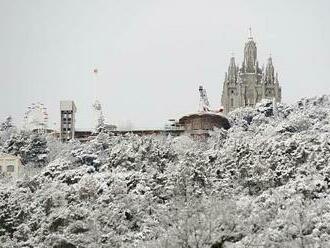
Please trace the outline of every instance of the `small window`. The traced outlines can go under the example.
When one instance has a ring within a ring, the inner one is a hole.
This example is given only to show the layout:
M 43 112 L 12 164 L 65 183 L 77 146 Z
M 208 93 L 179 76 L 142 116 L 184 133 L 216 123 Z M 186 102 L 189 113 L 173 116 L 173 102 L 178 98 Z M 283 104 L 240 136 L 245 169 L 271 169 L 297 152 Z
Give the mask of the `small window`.
M 7 172 L 14 172 L 14 166 L 12 165 L 8 165 L 7 168 Z
M 234 94 L 234 90 L 231 90 L 231 93 Z
M 234 105 L 234 99 L 231 99 L 231 107 L 235 106 Z

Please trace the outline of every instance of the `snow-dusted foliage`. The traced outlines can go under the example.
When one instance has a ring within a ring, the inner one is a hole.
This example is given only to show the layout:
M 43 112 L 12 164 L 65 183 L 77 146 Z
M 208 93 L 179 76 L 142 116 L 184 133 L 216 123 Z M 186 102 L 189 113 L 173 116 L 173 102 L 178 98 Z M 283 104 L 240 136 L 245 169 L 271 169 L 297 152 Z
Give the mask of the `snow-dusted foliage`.
M 7 117 L 6 117 L 5 121 L 0 124 L 0 131 L 4 131 L 10 129 L 14 127 L 12 120 L 12 118 L 13 117 L 9 116 Z
M 3 146 L 7 139 L 9 139 L 11 135 L 15 132 L 16 132 L 16 129 L 13 123 L 12 118 L 11 116 L 8 116 L 5 120 L 4 122 L 0 123 L 0 149 Z
M 48 161 L 48 153 L 49 151 L 47 147 L 47 142 L 46 137 L 42 134 L 29 132 L 25 131 L 20 131 L 22 132 L 17 132 L 12 134 L 6 141 L 4 145 L 2 150 L 3 152 L 15 155 L 20 156 L 22 163 L 25 164 L 31 163 L 32 164 L 39 167 L 44 166 Z
M 231 130 L 215 130 L 207 141 L 195 141 L 186 136 L 176 137 L 140 137 L 133 135 L 117 136 L 101 133 L 91 143 L 62 145 L 53 140 L 48 140 L 49 162 L 35 177 L 25 177 L 15 182 L 0 181 L 0 247 L 134 247 L 213 247 L 330 247 L 330 138 L 330 100 L 327 95 L 319 98 L 303 99 L 293 106 L 279 105 L 274 107 L 271 102 L 264 101 L 255 108 L 239 109 L 230 114 Z

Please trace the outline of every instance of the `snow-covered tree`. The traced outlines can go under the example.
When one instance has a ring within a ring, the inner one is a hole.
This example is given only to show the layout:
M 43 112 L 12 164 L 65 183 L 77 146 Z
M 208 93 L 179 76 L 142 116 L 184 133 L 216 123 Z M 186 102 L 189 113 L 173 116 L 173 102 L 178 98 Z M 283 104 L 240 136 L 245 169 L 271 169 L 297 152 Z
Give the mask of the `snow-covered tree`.
M 3 146 L 6 141 L 7 140 L 8 140 L 13 133 L 16 132 L 16 129 L 13 123 L 12 118 L 11 116 L 8 116 L 5 120 L 4 122 L 0 123 L 0 147 Z
M 131 134 L 116 136 L 102 132 L 93 140 L 84 144 L 76 142 L 65 145 L 41 135 L 21 132 L 14 134 L 5 144 L 4 151 L 24 157 L 25 162 L 46 165 L 34 176 L 27 176 L 15 182 L 0 179 L 0 244 L 4 247 L 170 247 L 212 248 L 227 247 L 330 247 L 330 241 L 330 97 L 323 96 L 309 99 L 304 99 L 293 105 L 278 104 L 274 107 L 271 101 L 262 101 L 257 107 L 235 110 L 229 116 L 232 127 L 228 130 L 214 130 L 207 141 L 196 141 L 187 136 L 177 137 L 164 137 L 156 136 L 142 137 Z M 39 161 L 38 154 L 47 156 L 46 160 Z
M 20 156 L 22 163 L 25 164 L 31 163 L 32 164 L 39 167 L 46 165 L 48 158 L 48 153 L 49 151 L 47 147 L 47 140 L 43 134 L 22 131 L 17 133 L 12 134 L 10 137 L 5 143 L 3 147 L 3 152 L 15 155 Z

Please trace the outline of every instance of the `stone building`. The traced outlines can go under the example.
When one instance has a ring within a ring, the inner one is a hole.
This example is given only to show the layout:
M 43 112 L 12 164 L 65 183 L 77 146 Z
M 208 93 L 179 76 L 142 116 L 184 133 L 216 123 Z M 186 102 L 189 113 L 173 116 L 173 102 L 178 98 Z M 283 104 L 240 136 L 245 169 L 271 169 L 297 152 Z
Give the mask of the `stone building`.
M 13 178 L 17 178 L 22 174 L 23 168 L 20 158 L 16 156 L 8 154 L 0 153 L 0 175 L 8 176 Z
M 193 113 L 193 114 L 186 115 L 179 119 L 179 125 L 183 127 L 185 132 L 193 136 L 208 136 L 209 131 L 214 130 L 214 128 L 220 128 L 229 129 L 230 127 L 229 121 L 226 117 L 219 113 L 210 112 L 206 112 L 202 111 L 204 112 Z
M 271 56 L 268 59 L 266 67 L 260 68 L 257 58 L 257 46 L 251 35 L 245 45 L 244 52 L 244 60 L 241 67 L 237 66 L 234 57 L 231 57 L 228 71 L 225 75 L 225 79 L 223 85 L 223 90 L 221 99 L 221 103 L 224 109 L 224 112 L 227 113 L 239 107 L 251 106 L 253 107 L 258 102 L 265 98 L 268 99 L 273 99 L 277 102 L 281 102 L 281 88 L 278 79 L 278 74 L 275 72 Z

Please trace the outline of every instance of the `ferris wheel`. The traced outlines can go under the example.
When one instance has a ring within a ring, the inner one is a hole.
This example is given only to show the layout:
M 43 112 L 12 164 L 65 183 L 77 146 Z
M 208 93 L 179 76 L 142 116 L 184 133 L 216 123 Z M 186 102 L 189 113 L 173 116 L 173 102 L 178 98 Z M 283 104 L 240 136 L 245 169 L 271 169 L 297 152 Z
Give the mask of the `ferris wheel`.
M 48 116 L 47 109 L 42 103 L 38 102 L 37 103 L 33 103 L 29 106 L 27 111 L 25 112 L 24 119 L 24 126 L 26 130 L 34 130 L 43 131 L 47 129 L 48 120 Z

